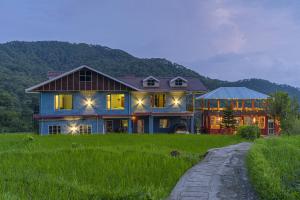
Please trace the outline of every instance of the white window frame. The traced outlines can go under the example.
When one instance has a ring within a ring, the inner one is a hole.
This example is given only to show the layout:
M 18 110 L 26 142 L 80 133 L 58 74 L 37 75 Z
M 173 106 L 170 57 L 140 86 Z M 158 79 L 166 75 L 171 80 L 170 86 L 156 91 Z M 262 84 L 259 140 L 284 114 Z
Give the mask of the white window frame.
M 90 124 L 80 124 L 79 127 L 79 134 L 91 134 L 92 132 L 92 125 Z
M 54 135 L 57 134 L 61 134 L 62 132 L 61 133 L 62 128 L 61 125 L 48 125 L 48 134 Z M 56 131 L 54 134 L 53 130 L 53 127 L 56 127 Z M 52 131 L 50 134 L 50 127 L 52 127 Z

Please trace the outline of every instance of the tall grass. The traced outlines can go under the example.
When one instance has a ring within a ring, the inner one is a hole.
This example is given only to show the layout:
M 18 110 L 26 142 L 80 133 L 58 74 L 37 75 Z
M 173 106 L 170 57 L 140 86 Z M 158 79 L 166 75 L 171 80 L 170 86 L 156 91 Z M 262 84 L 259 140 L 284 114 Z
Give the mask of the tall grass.
M 274 138 L 262 140 L 258 140 L 249 152 L 247 161 L 250 175 L 251 179 L 253 182 L 254 186 L 262 199 L 270 200 L 274 200 L 278 199 L 283 200 L 300 200 L 300 136 L 294 136 L 292 137 L 286 137 Z
M 162 199 L 166 197 L 184 172 L 200 160 L 208 149 L 237 143 L 241 141 L 238 137 L 228 136 L 186 135 L 120 135 L 91 135 L 69 136 L 64 135 L 54 136 L 10 135 L 0 135 L 0 199 L 125 199 Z M 181 152 L 179 157 L 169 156 L 172 149 Z

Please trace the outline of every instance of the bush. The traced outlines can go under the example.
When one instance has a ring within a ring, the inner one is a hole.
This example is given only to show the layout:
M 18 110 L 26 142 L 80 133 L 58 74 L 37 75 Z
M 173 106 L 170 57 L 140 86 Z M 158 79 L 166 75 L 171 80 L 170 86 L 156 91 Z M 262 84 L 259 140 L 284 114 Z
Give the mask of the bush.
M 291 122 L 288 130 L 284 130 L 283 129 L 282 134 L 293 135 L 299 135 L 300 133 L 300 119 L 296 119 L 292 121 Z
M 253 140 L 260 137 L 261 132 L 259 128 L 256 126 L 240 126 L 237 131 L 237 134 L 241 136 L 241 137 L 246 139 Z

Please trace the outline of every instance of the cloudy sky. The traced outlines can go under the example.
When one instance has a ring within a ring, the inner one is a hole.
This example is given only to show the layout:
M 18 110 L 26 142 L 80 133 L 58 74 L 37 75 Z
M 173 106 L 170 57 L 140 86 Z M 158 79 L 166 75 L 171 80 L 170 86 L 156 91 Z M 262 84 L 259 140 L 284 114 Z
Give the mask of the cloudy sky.
M 161 57 L 189 67 L 206 76 L 226 80 L 237 80 L 247 78 L 263 78 L 275 82 L 289 84 L 300 87 L 300 0 L 246 0 L 242 1 L 238 0 L 136 0 L 30 0 L 23 1 L 15 0 L 0 0 L 0 43 L 15 40 L 29 41 L 46 40 L 56 40 L 74 42 L 82 42 L 107 46 L 124 50 L 138 57 Z

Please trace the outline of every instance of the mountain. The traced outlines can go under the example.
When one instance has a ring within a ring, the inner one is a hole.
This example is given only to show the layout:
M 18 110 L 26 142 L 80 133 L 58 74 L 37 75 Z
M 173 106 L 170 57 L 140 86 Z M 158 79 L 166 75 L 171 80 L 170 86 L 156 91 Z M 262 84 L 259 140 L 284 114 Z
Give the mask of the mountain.
M 222 86 L 244 86 L 267 94 L 281 90 L 288 92 L 290 95 L 295 96 L 300 99 L 300 92 L 297 88 L 286 85 L 275 84 L 265 80 L 257 79 L 242 80 L 235 82 L 231 82 L 208 78 L 197 73 L 185 67 L 161 58 L 142 59 L 133 56 L 121 50 L 113 49 L 98 45 L 90 45 L 81 43 L 77 44 L 55 41 L 23 42 L 15 41 L 2 44 L 0 44 L 0 78 L 1 82 L 0 87 L 0 132 L 9 132 L 32 131 L 32 113 L 38 110 L 38 94 L 25 94 L 24 89 L 35 84 L 47 79 L 46 75 L 48 71 L 67 71 L 72 69 L 81 65 L 87 65 L 111 75 L 116 76 L 132 74 L 139 76 L 151 75 L 168 76 L 175 76 L 179 75 L 184 76 L 198 77 L 210 90 Z

